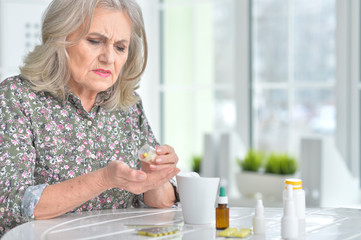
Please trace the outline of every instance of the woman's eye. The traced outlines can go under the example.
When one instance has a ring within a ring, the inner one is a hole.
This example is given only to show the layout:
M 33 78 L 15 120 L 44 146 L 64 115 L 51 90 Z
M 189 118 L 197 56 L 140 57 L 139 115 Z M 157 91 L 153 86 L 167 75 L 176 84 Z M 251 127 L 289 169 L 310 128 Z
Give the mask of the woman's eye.
M 92 39 L 88 39 L 88 43 L 89 42 L 94 45 L 96 45 L 100 43 L 100 41 Z
M 126 51 L 125 50 L 125 47 L 120 46 L 116 46 L 117 51 L 122 52 Z

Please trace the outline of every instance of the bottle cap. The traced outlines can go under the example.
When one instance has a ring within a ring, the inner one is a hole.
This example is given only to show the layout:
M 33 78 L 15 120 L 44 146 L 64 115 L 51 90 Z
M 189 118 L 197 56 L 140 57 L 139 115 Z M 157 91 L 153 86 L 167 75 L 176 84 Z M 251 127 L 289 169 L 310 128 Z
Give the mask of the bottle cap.
M 287 189 L 287 185 L 292 185 L 292 186 L 294 190 L 301 189 L 302 189 L 302 180 L 300 179 L 289 178 L 291 179 L 287 179 L 284 181 L 286 185 L 286 189 Z
M 218 199 L 218 204 L 228 204 L 228 198 L 225 193 L 225 188 L 223 187 L 220 188 L 220 193 Z
M 223 197 L 225 197 L 226 196 L 225 192 L 225 188 L 223 187 L 221 187 L 220 190 L 220 195 L 218 196 Z

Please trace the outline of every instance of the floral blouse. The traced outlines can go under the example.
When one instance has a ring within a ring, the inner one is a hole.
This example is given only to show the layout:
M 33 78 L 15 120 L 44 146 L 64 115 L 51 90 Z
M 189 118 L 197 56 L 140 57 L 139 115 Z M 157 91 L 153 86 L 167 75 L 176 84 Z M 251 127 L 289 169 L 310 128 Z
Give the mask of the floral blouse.
M 30 88 L 30 84 L 19 76 L 15 76 L 7 79 L 0 83 L 0 237 L 7 231 L 17 225 L 32 219 L 34 209 L 44 188 L 48 185 L 54 184 L 105 167 L 110 161 L 115 160 L 127 163 L 131 168 L 140 169 L 140 163 L 136 157 L 138 149 L 146 143 L 153 146 L 158 145 L 144 113 L 141 101 L 125 110 L 107 111 L 97 103 L 90 112 L 85 111 L 81 104 L 80 99 L 71 93 L 65 101 L 61 101 L 50 94 L 45 92 L 35 92 Z M 113 188 L 106 191 L 73 210 L 77 212 L 102 209 L 136 207 L 142 204 L 142 195 L 135 195 L 123 189 Z

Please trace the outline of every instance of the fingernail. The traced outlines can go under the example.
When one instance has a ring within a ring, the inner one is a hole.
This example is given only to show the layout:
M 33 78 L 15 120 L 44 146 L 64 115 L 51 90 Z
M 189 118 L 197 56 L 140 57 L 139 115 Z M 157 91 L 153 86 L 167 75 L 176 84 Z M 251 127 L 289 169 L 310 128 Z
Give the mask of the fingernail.
M 157 147 L 156 150 L 157 153 L 161 153 L 162 152 L 161 148 Z
M 145 174 L 144 174 L 140 172 L 137 174 L 137 179 L 140 180 L 146 179 L 145 178 Z

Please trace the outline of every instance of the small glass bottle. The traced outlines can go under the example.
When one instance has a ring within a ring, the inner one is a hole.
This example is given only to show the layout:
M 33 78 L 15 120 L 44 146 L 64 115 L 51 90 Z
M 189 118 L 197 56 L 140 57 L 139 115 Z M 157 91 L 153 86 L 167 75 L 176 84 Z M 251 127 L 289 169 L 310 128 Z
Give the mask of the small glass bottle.
M 221 187 L 220 190 L 220 194 L 218 198 L 218 206 L 216 209 L 216 229 L 219 230 L 225 229 L 229 227 L 229 209 L 227 205 L 228 203 L 228 198 L 225 194 L 225 190 L 224 187 Z

